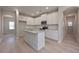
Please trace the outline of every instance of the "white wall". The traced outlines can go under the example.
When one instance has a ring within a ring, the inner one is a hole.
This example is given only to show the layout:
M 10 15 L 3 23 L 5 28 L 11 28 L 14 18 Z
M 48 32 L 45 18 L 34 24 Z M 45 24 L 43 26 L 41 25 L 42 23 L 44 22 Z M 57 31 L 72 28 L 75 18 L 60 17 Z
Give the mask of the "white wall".
M 74 34 L 76 39 L 77 35 L 77 20 L 78 22 L 77 12 L 75 15 L 74 23 L 73 26 L 74 24 L 73 28 Z
M 58 24 L 58 12 L 54 12 L 47 15 L 47 23 L 50 24 Z
M 26 22 L 24 21 L 19 21 L 19 36 L 24 36 L 24 31 L 26 27 Z
M 0 10 L 0 36 L 1 34 L 1 8 Z
M 79 43 L 79 8 L 78 10 L 78 18 L 77 29 L 77 40 Z
M 2 21 L 1 16 L 1 8 L 0 11 L 0 44 L 2 40 L 2 35 L 1 28 L 2 30 L 1 26 L 2 27 L 1 23 L 2 25 L 1 19 Z

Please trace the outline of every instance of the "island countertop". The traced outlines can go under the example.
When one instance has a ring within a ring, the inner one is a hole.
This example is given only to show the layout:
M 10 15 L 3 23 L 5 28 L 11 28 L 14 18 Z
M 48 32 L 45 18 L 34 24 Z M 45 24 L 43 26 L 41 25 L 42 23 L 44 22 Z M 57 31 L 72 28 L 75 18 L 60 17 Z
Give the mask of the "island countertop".
M 28 32 L 35 33 L 45 32 L 42 30 L 29 30 L 31 29 L 27 30 L 27 29 L 23 31 L 27 32 L 26 31 Z

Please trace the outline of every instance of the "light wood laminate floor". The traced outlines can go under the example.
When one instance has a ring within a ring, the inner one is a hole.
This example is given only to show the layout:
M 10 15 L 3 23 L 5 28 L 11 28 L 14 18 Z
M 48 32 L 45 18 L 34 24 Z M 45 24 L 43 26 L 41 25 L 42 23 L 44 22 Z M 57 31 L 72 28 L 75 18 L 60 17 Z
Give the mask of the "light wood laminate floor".
M 64 39 L 62 42 L 63 43 L 58 43 L 49 39 L 46 39 L 46 43 L 44 48 L 43 48 L 39 51 L 37 51 L 32 48 L 25 42 L 24 41 L 22 36 L 20 39 L 16 40 L 14 35 L 10 35 L 12 34 L 8 35 L 4 35 L 3 40 L 0 44 L 0 53 L 75 53 L 73 52 L 78 53 L 79 51 L 79 44 L 76 40 L 74 36 L 72 34 L 68 34 Z M 27 38 L 26 37 L 26 39 L 27 39 Z

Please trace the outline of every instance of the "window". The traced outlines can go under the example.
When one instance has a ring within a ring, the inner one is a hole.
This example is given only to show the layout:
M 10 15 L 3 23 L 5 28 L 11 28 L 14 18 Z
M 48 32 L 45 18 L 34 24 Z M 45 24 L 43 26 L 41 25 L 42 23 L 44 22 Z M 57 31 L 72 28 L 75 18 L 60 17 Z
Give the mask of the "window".
M 14 28 L 15 30 L 15 26 L 14 21 L 10 21 L 9 24 L 9 29 L 13 30 Z
M 68 22 L 68 26 L 72 26 L 72 22 Z

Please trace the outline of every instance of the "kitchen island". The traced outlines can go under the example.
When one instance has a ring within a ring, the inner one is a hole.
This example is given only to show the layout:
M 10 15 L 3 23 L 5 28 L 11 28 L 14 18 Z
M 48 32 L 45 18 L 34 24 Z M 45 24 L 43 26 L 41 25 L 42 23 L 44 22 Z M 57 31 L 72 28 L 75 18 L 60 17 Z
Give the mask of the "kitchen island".
M 24 32 L 25 36 L 24 41 L 30 45 L 30 46 L 36 50 L 39 50 L 45 46 L 45 35 L 44 31 L 36 30 L 24 30 Z

